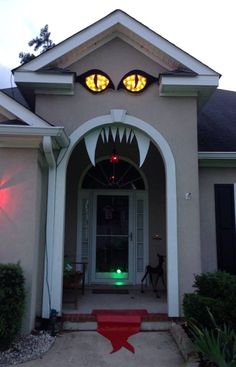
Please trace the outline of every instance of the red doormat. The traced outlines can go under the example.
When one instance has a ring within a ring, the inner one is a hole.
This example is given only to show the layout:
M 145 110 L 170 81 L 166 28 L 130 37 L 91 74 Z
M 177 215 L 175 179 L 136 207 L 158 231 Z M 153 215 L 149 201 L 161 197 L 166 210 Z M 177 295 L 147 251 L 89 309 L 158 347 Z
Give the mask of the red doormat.
M 113 347 L 112 353 L 113 353 L 124 347 L 133 353 L 136 352 L 134 348 L 127 340 L 130 336 L 135 334 L 140 331 L 141 320 L 142 316 L 149 314 L 146 310 L 93 310 L 92 315 L 96 315 L 98 325 L 97 330 L 100 334 L 109 339 Z

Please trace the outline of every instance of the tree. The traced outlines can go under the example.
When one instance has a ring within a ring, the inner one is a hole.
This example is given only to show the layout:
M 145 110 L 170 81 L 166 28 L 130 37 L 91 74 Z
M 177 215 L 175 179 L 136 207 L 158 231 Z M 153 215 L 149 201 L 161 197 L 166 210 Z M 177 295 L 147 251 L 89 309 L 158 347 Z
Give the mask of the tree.
M 30 47 L 34 46 L 34 51 L 39 51 L 39 55 L 40 54 L 55 46 L 55 44 L 50 38 L 50 34 L 51 34 L 48 30 L 48 25 L 46 24 L 40 31 L 40 35 L 33 39 L 28 42 L 28 44 Z M 20 63 L 22 64 L 27 62 L 33 59 L 37 56 L 33 53 L 29 53 L 21 52 L 19 54 L 19 58 L 21 59 Z

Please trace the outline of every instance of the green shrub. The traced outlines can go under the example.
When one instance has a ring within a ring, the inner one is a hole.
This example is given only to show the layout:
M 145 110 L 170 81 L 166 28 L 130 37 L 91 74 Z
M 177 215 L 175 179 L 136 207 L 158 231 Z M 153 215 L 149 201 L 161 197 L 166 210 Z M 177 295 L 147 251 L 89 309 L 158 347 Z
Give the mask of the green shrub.
M 231 296 L 236 294 L 236 277 L 231 275 L 228 273 L 222 271 L 219 271 L 210 273 L 210 272 L 195 276 L 195 281 L 192 287 L 196 288 L 196 293 L 207 297 L 223 299 L 231 298 Z
M 212 325 L 210 329 L 190 323 L 189 328 L 192 336 L 195 349 L 200 355 L 203 361 L 207 361 L 211 362 L 215 364 L 219 367 L 236 367 L 236 335 L 235 331 L 231 326 L 224 324 L 222 326 L 218 326 L 215 319 L 208 309 L 208 314 L 211 320 Z
M 22 270 L 19 264 L 0 264 L 0 348 L 5 349 L 9 347 L 14 340 L 17 335 L 20 331 L 21 327 L 23 314 L 24 310 L 25 292 L 24 287 L 24 279 Z
M 203 325 L 206 327 L 211 327 L 211 321 L 208 313 L 206 311 L 208 307 L 214 315 L 219 313 L 218 312 L 217 307 L 218 303 L 216 300 L 208 297 L 201 296 L 197 294 L 186 294 L 183 300 L 183 304 L 184 314 L 187 320 L 189 320 L 193 321 L 199 325 Z
M 183 304 L 184 314 L 187 320 L 195 321 L 195 323 L 211 329 L 212 325 L 207 309 L 212 313 L 218 325 L 222 325 L 225 323 L 234 327 L 236 327 L 236 281 L 235 276 L 233 276 L 224 272 L 217 272 L 213 273 L 207 273 L 195 276 L 194 286 L 196 289 L 195 293 L 191 294 L 184 294 Z

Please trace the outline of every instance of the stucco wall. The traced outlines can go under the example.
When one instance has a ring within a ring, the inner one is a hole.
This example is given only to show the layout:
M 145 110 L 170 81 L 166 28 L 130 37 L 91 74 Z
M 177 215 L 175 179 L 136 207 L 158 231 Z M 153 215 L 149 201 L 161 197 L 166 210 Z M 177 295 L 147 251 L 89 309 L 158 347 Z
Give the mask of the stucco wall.
M 23 329 L 26 332 L 30 331 L 34 325 L 36 310 L 37 289 L 40 285 L 39 264 L 43 262 L 42 254 L 43 250 L 43 231 L 42 227 L 43 219 L 41 210 L 42 206 L 41 200 L 42 198 L 41 171 L 38 164 L 38 151 L 31 149 L 1 149 L 0 160 L 0 176 L 1 180 L 0 195 L 0 230 L 1 234 L 0 239 L 0 258 L 3 263 L 13 262 L 15 263 L 19 261 L 23 269 L 26 282 L 26 290 L 27 294 L 25 315 Z M 38 288 L 38 301 L 40 292 Z
M 0 122 L 2 122 L 7 120 L 6 116 L 4 116 L 4 115 L 0 113 Z
M 97 95 L 90 94 L 81 84 L 76 84 L 74 96 L 38 95 L 36 103 L 36 113 L 52 123 L 65 126 L 67 133 L 71 134 L 78 126 L 92 118 L 108 114 L 111 109 L 126 109 L 128 114 L 139 118 L 156 128 L 168 143 L 175 158 L 176 167 L 177 189 L 178 223 L 178 249 L 180 293 L 192 290 L 193 275 L 201 271 L 200 248 L 199 219 L 198 167 L 197 150 L 197 102 L 195 97 L 160 97 L 157 84 L 152 85 L 140 95 L 132 95 L 125 91 L 109 90 Z M 110 42 L 82 59 L 69 68 L 79 75 L 90 69 L 99 68 L 109 75 L 116 87 L 123 76 L 133 69 L 140 69 L 157 77 L 159 72 L 163 71 L 162 67 L 127 44 L 117 39 Z M 191 193 L 191 200 L 185 200 L 185 193 Z
M 202 268 L 204 272 L 217 270 L 216 235 L 215 210 L 215 199 L 214 184 L 232 184 L 236 183 L 236 168 L 225 168 L 201 167 L 199 170 L 200 200 L 201 236 Z

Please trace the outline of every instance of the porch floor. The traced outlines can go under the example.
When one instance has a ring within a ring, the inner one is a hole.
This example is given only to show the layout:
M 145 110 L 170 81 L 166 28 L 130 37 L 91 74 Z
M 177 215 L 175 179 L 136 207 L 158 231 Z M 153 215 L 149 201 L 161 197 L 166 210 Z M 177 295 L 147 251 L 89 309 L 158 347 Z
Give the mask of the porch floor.
M 92 289 L 99 289 L 99 287 L 86 287 L 84 296 L 79 289 L 76 294 L 70 291 L 64 292 L 63 299 L 63 303 L 62 312 L 67 314 L 70 313 L 89 314 L 95 309 L 146 309 L 150 313 L 167 313 L 167 301 L 166 292 L 162 291 L 159 291 L 158 294 L 161 298 L 157 298 L 157 293 L 153 292 L 153 290 L 149 288 L 145 288 L 142 294 L 139 287 L 125 287 L 128 293 L 126 294 L 94 294 Z

